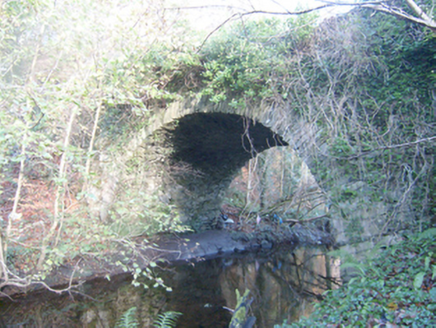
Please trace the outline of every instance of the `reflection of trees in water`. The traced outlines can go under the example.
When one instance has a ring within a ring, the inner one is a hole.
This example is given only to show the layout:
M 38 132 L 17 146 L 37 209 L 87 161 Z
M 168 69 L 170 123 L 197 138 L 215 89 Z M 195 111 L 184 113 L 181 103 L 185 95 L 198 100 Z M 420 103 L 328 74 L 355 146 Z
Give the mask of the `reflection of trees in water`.
M 221 260 L 211 260 L 188 265 L 176 267 L 175 274 L 166 281 L 173 288 L 173 292 L 168 295 L 168 300 L 164 310 L 170 310 L 180 312 L 184 314 L 177 320 L 177 328 L 210 327 L 217 327 L 215 328 L 227 327 L 232 315 L 223 308 L 225 301 L 220 291 L 219 276 L 222 270 Z
M 232 315 L 223 306 L 234 309 L 236 305 L 235 289 L 239 289 L 242 293 L 249 288 L 254 299 L 251 307 L 258 327 L 271 327 L 287 318 L 290 323 L 313 311 L 311 302 L 321 295 L 331 284 L 330 278 L 339 280 L 339 269 L 331 265 L 332 260 L 326 256 L 323 249 L 307 248 L 301 248 L 268 254 L 256 257 L 252 254 L 246 254 L 240 258 L 228 258 L 216 259 L 183 266 L 167 268 L 158 274 L 174 289 L 170 294 L 159 288 L 151 288 L 147 290 L 141 287 L 137 288 L 131 285 L 129 275 L 112 277 L 110 282 L 103 279 L 84 284 L 79 291 L 72 292 L 68 295 L 59 296 L 52 293 L 38 293 L 18 303 L 0 304 L 0 315 L 7 325 L 24 324 L 25 327 L 40 326 L 50 327 L 59 326 L 78 327 L 105 326 L 113 326 L 117 319 L 130 308 L 135 307 L 138 320 L 144 326 L 150 326 L 159 313 L 166 311 L 176 311 L 184 313 L 178 320 L 177 327 L 227 327 Z
M 290 251 L 273 254 L 267 258 L 237 260 L 232 265 L 225 268 L 220 276 L 220 285 L 228 307 L 235 308 L 235 289 L 242 291 L 247 288 L 251 290 L 254 300 L 252 307 L 253 314 L 257 317 L 257 325 L 267 327 L 286 319 L 290 322 L 297 320 L 302 316 L 307 316 L 313 310 L 312 301 L 322 298 L 321 294 L 326 290 L 332 287 L 332 282 L 338 283 L 339 279 L 339 268 L 334 266 L 334 261 L 326 255 L 322 249 L 308 248 L 300 248 Z

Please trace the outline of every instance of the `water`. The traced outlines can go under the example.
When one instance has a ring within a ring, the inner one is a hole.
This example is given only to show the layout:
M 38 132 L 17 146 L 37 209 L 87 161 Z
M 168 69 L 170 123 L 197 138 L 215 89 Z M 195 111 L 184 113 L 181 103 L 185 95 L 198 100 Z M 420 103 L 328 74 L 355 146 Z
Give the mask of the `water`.
M 177 311 L 184 314 L 177 320 L 177 327 L 211 327 L 216 328 L 228 326 L 232 314 L 224 307 L 232 309 L 236 306 L 236 288 L 242 293 L 249 288 L 254 301 L 251 306 L 252 314 L 257 318 L 256 327 L 272 327 L 286 319 L 290 322 L 296 321 L 302 316 L 307 316 L 314 309 L 312 304 L 326 289 L 334 288 L 335 282 L 340 280 L 338 263 L 327 256 L 324 248 L 299 247 L 292 249 L 283 249 L 260 254 L 242 254 L 238 257 L 219 258 L 200 262 L 161 269 L 157 272 L 174 291 L 168 293 L 162 288 L 153 288 L 133 287 L 129 274 L 112 277 L 110 281 L 98 279 L 81 286 L 78 291 L 73 291 L 69 294 L 59 295 L 42 291 L 18 298 L 14 302 L 5 300 L 0 301 L 0 316 L 4 327 L 114 327 L 124 313 L 132 307 L 136 307 L 136 318 L 142 327 L 151 327 L 158 314 L 168 311 Z

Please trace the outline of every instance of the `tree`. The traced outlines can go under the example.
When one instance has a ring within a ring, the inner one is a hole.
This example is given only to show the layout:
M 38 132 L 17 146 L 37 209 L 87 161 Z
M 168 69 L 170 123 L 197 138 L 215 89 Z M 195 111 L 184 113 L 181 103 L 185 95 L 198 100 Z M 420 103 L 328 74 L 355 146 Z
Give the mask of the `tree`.
M 412 0 L 380 1 L 356 1 L 352 2 L 340 1 L 317 0 L 325 4 L 318 6 L 301 10 L 291 11 L 274 11 L 256 10 L 237 12 L 229 17 L 217 27 L 207 35 L 200 47 L 201 48 L 208 39 L 213 34 L 226 24 L 237 19 L 252 15 L 267 15 L 294 16 L 308 14 L 330 8 L 341 6 L 370 9 L 379 12 L 394 16 L 394 17 L 420 25 L 428 28 L 434 33 L 436 33 L 436 22 L 433 18 L 434 5 L 429 4 L 426 0 L 421 6 Z M 174 9 L 187 9 L 190 7 L 181 7 L 179 8 L 171 8 Z
M 123 118 L 131 130 L 145 125 L 149 114 L 147 106 L 153 99 L 170 98 L 175 96 L 163 90 L 164 81 L 169 78 L 155 67 L 174 64 L 179 50 L 174 48 L 174 44 L 180 45 L 187 33 L 176 33 L 184 27 L 176 24 L 176 18 L 164 12 L 159 2 L 126 1 L 122 0 L 97 2 L 85 0 L 73 2 L 31 1 L 24 0 L 2 2 L 0 14 L 0 131 L 1 212 L 2 222 L 0 228 L 0 287 L 11 285 L 25 286 L 43 279 L 52 266 L 74 258 L 78 253 L 94 251 L 99 255 L 104 255 L 102 249 L 109 249 L 108 243 L 125 243 L 134 229 L 150 232 L 161 229 L 161 225 L 150 224 L 154 219 L 141 217 L 132 209 L 124 232 L 108 222 L 114 218 L 99 218 L 91 204 L 101 185 L 99 167 L 95 165 L 95 158 L 105 150 L 109 154 L 122 151 L 119 143 L 107 141 L 104 149 L 99 148 L 105 139 L 110 141 Z M 96 146 L 96 139 L 103 130 L 108 139 L 100 138 L 100 146 Z M 163 215 L 158 209 L 155 214 L 150 208 L 148 215 Z

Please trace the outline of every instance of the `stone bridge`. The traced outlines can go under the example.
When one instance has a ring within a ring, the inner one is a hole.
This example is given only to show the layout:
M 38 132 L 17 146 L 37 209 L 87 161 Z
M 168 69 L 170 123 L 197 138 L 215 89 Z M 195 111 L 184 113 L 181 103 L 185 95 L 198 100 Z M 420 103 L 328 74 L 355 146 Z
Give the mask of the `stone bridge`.
M 310 123 L 285 104 L 278 106 L 267 104 L 238 109 L 223 103 L 215 104 L 201 100 L 191 99 L 180 102 L 176 102 L 164 109 L 154 109 L 153 118 L 147 128 L 141 131 L 126 145 L 124 163 L 135 162 L 144 167 L 139 175 L 129 177 L 130 181 L 136 181 L 147 195 L 157 194 L 160 202 L 176 207 L 180 218 L 185 222 L 203 222 L 219 215 L 222 203 L 225 196 L 232 201 L 244 202 L 235 196 L 229 196 L 230 192 L 242 188 L 245 193 L 251 193 L 244 201 L 253 200 L 255 212 L 270 206 L 276 201 L 289 200 L 295 195 L 295 186 L 300 187 L 305 184 L 325 195 L 316 182 L 316 169 L 313 176 L 310 172 L 314 165 L 329 165 L 328 158 L 322 156 L 323 145 L 318 139 L 320 134 L 315 123 Z M 336 208 L 338 215 L 332 213 L 331 226 L 337 230 L 337 235 L 343 234 L 346 229 L 341 213 L 352 213 L 358 222 L 371 217 L 371 225 L 366 225 L 358 232 L 362 235 L 373 236 L 379 225 L 374 218 L 386 209 L 383 204 L 366 205 L 365 184 L 361 182 L 350 182 L 348 177 L 338 174 L 335 179 L 336 186 L 342 184 L 346 190 L 352 190 L 354 197 L 353 203 L 339 204 Z M 101 202 L 100 217 L 106 217 L 116 195 L 120 193 L 118 174 L 106 168 L 103 173 L 101 192 L 99 196 Z M 260 158 L 255 164 L 264 168 L 255 172 L 246 166 L 249 160 Z M 119 159 L 106 159 L 106 163 L 115 162 Z M 292 214 L 292 204 L 285 210 Z M 300 181 L 294 181 L 297 170 Z M 348 222 L 352 222 L 351 217 L 347 217 Z
M 165 191 L 162 198 L 166 201 L 171 200 L 177 207 L 183 220 L 211 218 L 219 214 L 221 202 L 233 180 L 250 159 L 255 158 L 265 150 L 276 147 L 281 147 L 280 155 L 270 153 L 270 156 L 280 157 L 282 168 L 280 173 L 277 167 L 272 177 L 271 169 L 259 178 L 277 180 L 277 176 L 285 171 L 293 175 L 289 167 L 296 165 L 288 162 L 296 158 L 296 149 L 305 150 L 301 155 L 308 158 L 310 144 L 314 142 L 313 130 L 302 120 L 295 116 L 291 117 L 292 112 L 286 108 L 280 108 L 264 105 L 254 108 L 236 109 L 226 104 L 213 104 L 209 102 L 194 100 L 174 103 L 164 110 L 157 110 L 152 122 L 143 136 L 140 143 L 146 150 L 147 161 L 153 159 L 164 166 L 155 166 L 151 171 L 154 177 L 153 188 L 162 187 Z M 283 192 L 274 199 L 286 198 Z M 270 189 L 279 187 L 270 182 Z M 263 185 L 269 185 L 264 180 Z M 282 176 L 282 180 L 289 179 Z

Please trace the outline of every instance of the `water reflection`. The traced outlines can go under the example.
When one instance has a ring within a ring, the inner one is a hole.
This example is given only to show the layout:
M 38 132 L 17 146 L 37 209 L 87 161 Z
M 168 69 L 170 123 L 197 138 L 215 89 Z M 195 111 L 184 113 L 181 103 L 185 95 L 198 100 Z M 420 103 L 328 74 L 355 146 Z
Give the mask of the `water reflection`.
M 279 252 L 265 258 L 257 258 L 251 261 L 246 259 L 237 261 L 220 275 L 220 286 L 228 307 L 234 308 L 236 301 L 234 292 L 236 288 L 242 291 L 246 288 L 250 289 L 254 298 L 252 305 L 253 314 L 257 317 L 257 327 L 271 327 L 287 318 L 289 322 L 297 321 L 301 316 L 307 316 L 313 309 L 311 303 L 332 285 L 332 278 L 339 281 L 339 267 L 325 255 L 325 249 L 305 248 L 299 248 L 292 250 Z
M 146 289 L 132 286 L 128 276 L 115 277 L 109 282 L 100 279 L 84 285 L 79 292 L 59 296 L 44 292 L 13 302 L 3 300 L 0 304 L 0 315 L 6 328 L 19 325 L 25 327 L 113 327 L 122 314 L 133 306 L 137 307 L 137 317 L 141 327 L 152 327 L 152 323 L 159 313 L 166 311 L 175 311 L 182 312 L 183 316 L 179 318 L 177 327 L 227 327 L 232 314 L 222 307 L 235 308 L 236 302 L 235 288 L 243 293 L 246 288 L 251 289 L 253 315 L 257 318 L 256 327 L 270 327 L 286 319 L 291 322 L 309 314 L 313 309 L 311 303 L 327 289 L 333 287 L 340 277 L 338 263 L 326 256 L 324 248 L 308 248 L 300 247 L 295 249 L 285 249 L 267 254 L 248 254 L 230 258 L 221 258 L 164 269 L 159 273 L 174 290 L 170 294 L 159 288 Z

